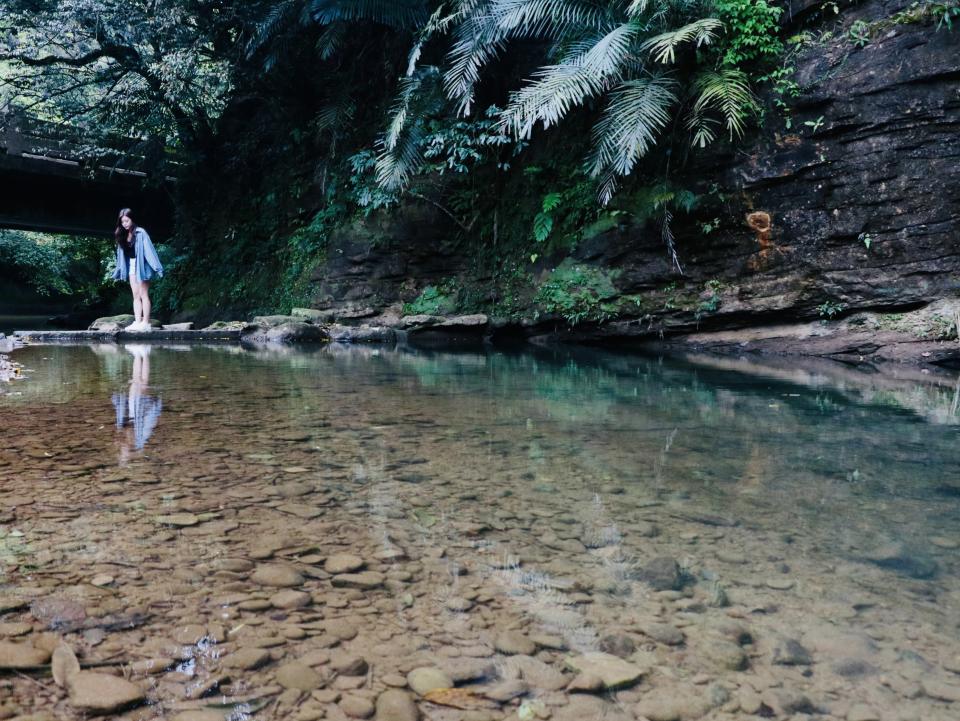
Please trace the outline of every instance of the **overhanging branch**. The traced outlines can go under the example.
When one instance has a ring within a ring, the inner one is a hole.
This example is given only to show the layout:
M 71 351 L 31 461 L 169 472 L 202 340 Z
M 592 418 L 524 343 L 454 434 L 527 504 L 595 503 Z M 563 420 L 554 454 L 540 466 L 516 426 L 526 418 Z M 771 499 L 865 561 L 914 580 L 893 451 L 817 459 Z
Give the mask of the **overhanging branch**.
M 48 55 L 41 57 L 33 57 L 16 53 L 0 53 L 0 61 L 15 61 L 33 67 L 40 67 L 58 65 L 65 65 L 73 67 L 83 67 L 109 55 L 104 49 L 98 48 L 82 55 L 75 57 L 55 55 Z

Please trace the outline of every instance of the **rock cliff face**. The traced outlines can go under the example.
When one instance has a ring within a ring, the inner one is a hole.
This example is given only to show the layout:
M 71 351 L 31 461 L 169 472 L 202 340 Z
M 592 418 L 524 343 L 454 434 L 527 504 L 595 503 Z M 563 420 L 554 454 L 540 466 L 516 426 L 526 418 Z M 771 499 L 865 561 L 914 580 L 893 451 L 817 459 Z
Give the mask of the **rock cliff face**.
M 561 332 L 573 338 L 636 338 L 840 317 L 867 310 L 886 312 L 920 307 L 936 300 L 960 295 L 960 29 L 936 28 L 937 18 L 913 12 L 910 2 L 877 0 L 856 5 L 828 27 L 815 25 L 823 4 L 796 0 L 789 9 L 791 32 L 806 24 L 810 38 L 790 61 L 800 93 L 790 100 L 790 129 L 779 112 L 770 108 L 763 128 L 750 143 L 700 158 L 690 170 L 690 183 L 707 197 L 714 187 L 716 202 L 703 208 L 704 217 L 674 229 L 685 274 L 679 275 L 667 257 L 658 229 L 623 226 L 583 242 L 575 255 L 578 261 L 620 270 L 614 281 L 620 293 L 638 296 L 636 317 Z M 324 302 L 391 303 L 438 278 L 459 273 L 454 254 L 442 252 L 440 217 L 382 229 L 389 236 L 426 234 L 412 255 L 390 252 L 390 241 L 372 250 L 362 231 L 339 240 L 342 251 L 317 273 Z M 871 39 L 862 48 L 852 41 L 848 29 L 857 21 L 865 23 Z M 705 234 L 699 221 L 716 219 L 720 227 Z M 562 328 L 540 324 L 529 331 L 538 334 Z

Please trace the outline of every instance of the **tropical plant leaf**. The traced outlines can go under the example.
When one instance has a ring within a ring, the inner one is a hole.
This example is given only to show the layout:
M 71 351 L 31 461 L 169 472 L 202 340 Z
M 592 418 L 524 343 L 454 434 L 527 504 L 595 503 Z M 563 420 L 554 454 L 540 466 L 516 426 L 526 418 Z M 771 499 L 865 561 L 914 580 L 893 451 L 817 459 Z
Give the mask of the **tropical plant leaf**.
M 676 29 L 662 33 L 647 40 L 640 45 L 640 51 L 649 52 L 655 61 L 661 63 L 674 63 L 676 59 L 675 52 L 678 47 L 691 42 L 697 47 L 712 42 L 716 37 L 717 32 L 723 27 L 722 23 L 714 18 L 702 18 Z
M 399 97 L 393 108 L 391 121 L 382 141 L 382 151 L 377 158 L 376 173 L 379 184 L 389 190 L 396 190 L 407 185 L 411 177 L 419 168 L 422 162 L 422 142 L 425 134 L 422 119 L 437 102 L 435 87 L 440 77 L 440 70 L 435 66 L 424 66 L 412 75 L 402 80 Z
M 757 102 L 745 73 L 739 70 L 727 68 L 719 71 L 703 71 L 694 79 L 693 88 L 696 99 L 691 110 L 687 123 L 688 128 L 694 131 L 694 144 L 703 144 L 701 139 L 707 137 L 706 130 L 707 124 L 704 118 L 707 112 L 712 110 L 718 112 L 723 118 L 731 139 L 744 134 L 746 118 L 757 110 Z
M 541 243 L 547 240 L 551 233 L 553 228 L 553 220 L 552 215 L 548 212 L 541 212 L 536 215 L 534 221 L 533 234 L 536 241 Z
M 313 20 L 321 24 L 327 24 L 337 21 L 348 21 L 365 20 L 397 28 L 414 28 L 427 20 L 427 11 L 423 0 L 310 0 L 308 8 Z
M 579 0 L 494 0 L 489 12 L 495 20 L 497 26 L 507 37 L 519 32 L 525 37 L 554 36 L 570 28 L 575 28 L 580 32 L 588 30 L 598 30 L 612 21 L 611 15 L 598 4 Z
M 602 178 L 598 197 L 603 204 L 608 203 L 616 189 L 617 178 L 630 174 L 638 161 L 656 142 L 658 135 L 670 121 L 671 110 L 678 100 L 674 90 L 677 84 L 672 78 L 665 76 L 652 77 L 626 81 L 611 93 L 610 101 L 593 133 L 593 151 L 588 161 L 588 168 L 591 175 Z
M 542 212 L 549 212 L 559 207 L 562 201 L 562 193 L 553 192 L 547 194 L 542 201 Z
M 534 81 L 511 95 L 510 101 L 502 116 L 504 124 L 519 137 L 528 138 L 537 121 L 547 128 L 557 123 L 573 108 L 581 105 L 618 80 L 621 69 L 630 59 L 631 43 L 637 32 L 638 27 L 630 22 L 615 28 L 599 38 L 577 57 L 568 62 L 544 67 L 536 72 Z

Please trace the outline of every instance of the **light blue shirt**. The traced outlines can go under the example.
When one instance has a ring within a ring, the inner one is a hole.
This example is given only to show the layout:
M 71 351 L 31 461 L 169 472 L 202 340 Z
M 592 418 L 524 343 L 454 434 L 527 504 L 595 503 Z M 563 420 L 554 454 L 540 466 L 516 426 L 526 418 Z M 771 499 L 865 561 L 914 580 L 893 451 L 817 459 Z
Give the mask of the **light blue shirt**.
M 163 268 L 149 235 L 143 228 L 137 227 L 134 232 L 135 250 L 136 256 L 135 261 L 139 280 L 150 281 L 154 275 L 161 278 L 163 274 Z M 116 267 L 112 274 L 112 279 L 124 281 L 128 280 L 128 264 L 121 247 L 116 245 Z

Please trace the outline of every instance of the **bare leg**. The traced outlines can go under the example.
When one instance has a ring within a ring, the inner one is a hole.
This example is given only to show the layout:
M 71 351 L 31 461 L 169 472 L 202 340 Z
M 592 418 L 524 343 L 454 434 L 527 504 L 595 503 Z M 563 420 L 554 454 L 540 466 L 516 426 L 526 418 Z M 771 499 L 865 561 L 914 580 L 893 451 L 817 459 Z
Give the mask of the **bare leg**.
M 133 300 L 133 313 L 135 317 L 135 322 L 140 322 L 142 318 L 141 284 L 134 276 L 130 275 L 130 283 Z
M 150 323 L 151 303 L 149 296 L 149 289 L 150 281 L 142 281 L 139 283 L 140 289 L 140 298 L 142 313 L 142 319 L 148 327 Z

